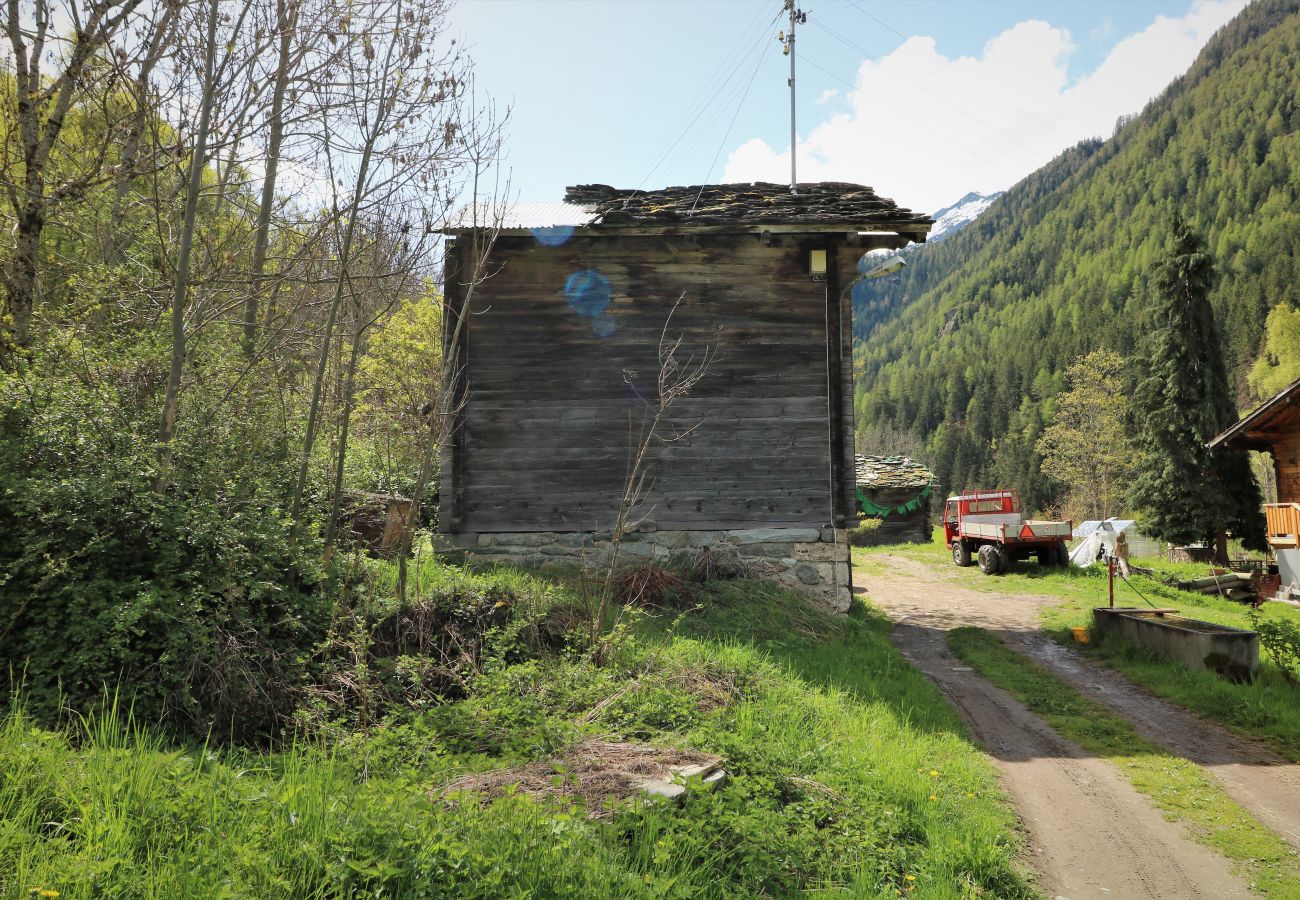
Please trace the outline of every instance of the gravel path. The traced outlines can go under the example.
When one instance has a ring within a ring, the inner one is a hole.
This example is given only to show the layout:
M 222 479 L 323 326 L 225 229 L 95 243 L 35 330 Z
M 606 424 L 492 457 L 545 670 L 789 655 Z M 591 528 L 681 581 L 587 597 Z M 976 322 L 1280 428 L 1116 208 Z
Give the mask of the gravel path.
M 1228 794 L 1300 850 L 1300 767 L 1251 742 L 1143 691 L 1118 674 L 1060 646 L 1039 632 L 1038 610 L 1061 602 L 1054 597 L 977 591 L 961 585 L 958 574 L 898 555 L 873 555 L 888 570 L 882 574 L 855 573 L 855 579 L 897 623 L 892 637 L 901 650 L 943 690 L 1001 769 L 1005 788 L 1018 808 L 1030 836 L 1031 863 L 1040 874 L 1040 885 L 1050 898 L 1176 898 L 1249 896 L 1249 891 L 1224 858 L 1187 838 L 1181 825 L 1169 822 L 1112 766 L 1061 737 L 1007 693 L 993 686 L 950 653 L 944 640 L 946 630 L 967 624 L 986 628 L 1084 693 L 1132 720 L 1139 734 L 1200 765 L 1220 780 Z

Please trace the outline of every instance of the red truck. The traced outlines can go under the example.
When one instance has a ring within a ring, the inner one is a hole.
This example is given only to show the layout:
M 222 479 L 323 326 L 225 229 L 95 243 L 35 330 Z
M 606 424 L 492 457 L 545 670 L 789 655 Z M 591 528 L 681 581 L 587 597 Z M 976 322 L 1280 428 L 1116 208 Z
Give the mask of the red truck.
M 974 556 L 985 575 L 1005 572 L 1012 560 L 1023 560 L 1034 554 L 1040 565 L 1066 565 L 1070 561 L 1067 544 L 1072 532 L 1072 524 L 1067 522 L 1024 520 L 1021 514 L 1017 495 L 1012 490 L 995 490 L 958 495 L 947 498 L 943 517 L 944 537 L 957 566 L 969 566 Z

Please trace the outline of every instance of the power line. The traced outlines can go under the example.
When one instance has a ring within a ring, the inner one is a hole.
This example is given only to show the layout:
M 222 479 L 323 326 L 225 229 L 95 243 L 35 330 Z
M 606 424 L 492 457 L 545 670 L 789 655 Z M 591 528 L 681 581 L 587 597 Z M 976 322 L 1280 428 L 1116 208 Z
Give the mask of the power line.
M 743 69 L 756 50 L 761 54 L 762 42 L 753 47 L 756 36 L 761 41 L 766 41 L 766 34 L 781 12 L 780 7 L 768 22 L 761 22 L 765 10 L 761 9 L 742 31 L 741 35 L 710 78 L 684 110 L 674 126 L 668 132 L 669 137 L 657 147 L 648 169 L 643 168 L 635 180 L 638 190 L 655 175 L 690 132 L 694 126 L 728 88 Z M 719 81 L 718 76 L 731 64 L 731 72 Z M 707 99 L 701 104 L 710 84 L 716 85 Z M 757 22 L 759 31 L 754 30 Z M 748 45 L 749 50 L 741 50 Z
M 729 82 L 721 86 L 715 94 L 717 102 L 715 107 L 702 109 L 693 120 L 691 124 L 698 122 L 705 112 L 720 113 L 734 104 L 742 92 L 747 92 L 748 86 L 737 80 L 733 83 Z M 677 168 L 686 160 L 706 136 L 705 128 L 698 128 L 688 137 L 684 134 L 680 149 L 671 160 L 665 159 L 671 169 Z M 764 26 L 764 35 L 737 65 L 735 72 L 739 76 L 753 59 L 756 65 L 760 65 L 764 57 L 764 49 L 767 45 L 766 32 L 771 23 Z
M 692 205 L 691 211 L 693 214 L 705 186 L 711 177 L 713 169 L 732 130 L 760 68 L 764 58 L 762 53 L 760 52 L 755 66 L 726 131 L 719 144 L 709 168 Z M 795 150 L 792 146 L 792 155 Z

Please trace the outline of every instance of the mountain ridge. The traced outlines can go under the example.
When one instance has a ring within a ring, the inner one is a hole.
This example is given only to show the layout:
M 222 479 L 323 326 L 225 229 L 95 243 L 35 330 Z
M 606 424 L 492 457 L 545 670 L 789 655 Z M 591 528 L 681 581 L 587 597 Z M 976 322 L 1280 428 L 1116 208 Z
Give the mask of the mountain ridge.
M 1173 215 L 1179 211 L 1207 236 L 1223 275 L 1212 294 L 1229 368 L 1244 386 L 1243 371 L 1259 353 L 1264 318 L 1275 303 L 1299 299 L 1294 289 L 1300 274 L 1300 11 L 1296 0 L 1260 0 L 1215 34 L 1190 68 L 1137 115 L 1122 117 L 1110 139 L 1085 141 L 1069 149 L 997 198 L 969 225 L 908 258 L 910 266 L 896 277 L 854 290 L 855 365 L 859 374 L 855 402 L 863 451 L 883 432 L 906 435 L 948 488 L 1017 487 L 1030 507 L 1050 507 L 1057 489 L 1040 474 L 1034 442 L 1050 414 L 1069 359 L 1101 346 L 1132 354 L 1145 306 L 1147 269 L 1163 250 Z

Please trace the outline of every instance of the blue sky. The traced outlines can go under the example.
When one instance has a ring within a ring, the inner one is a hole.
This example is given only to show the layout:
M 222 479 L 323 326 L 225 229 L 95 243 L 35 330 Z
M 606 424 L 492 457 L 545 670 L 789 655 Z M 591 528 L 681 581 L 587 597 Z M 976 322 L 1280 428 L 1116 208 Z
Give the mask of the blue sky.
M 974 0 L 804 0 L 808 23 L 797 30 L 800 180 L 832 178 L 868 183 L 905 205 L 932 212 L 970 190 L 1001 190 L 1083 137 L 1108 136 L 1116 116 L 1135 111 L 1187 66 L 1211 33 L 1239 10 L 1244 0 L 1076 0 L 1072 2 L 978 2 Z M 478 88 L 512 107 L 506 147 L 514 194 L 526 200 L 558 200 L 569 183 L 597 182 L 636 187 L 728 180 L 789 178 L 788 63 L 775 36 L 786 25 L 778 0 L 461 0 L 452 13 L 452 33 L 465 41 L 476 64 Z

